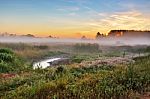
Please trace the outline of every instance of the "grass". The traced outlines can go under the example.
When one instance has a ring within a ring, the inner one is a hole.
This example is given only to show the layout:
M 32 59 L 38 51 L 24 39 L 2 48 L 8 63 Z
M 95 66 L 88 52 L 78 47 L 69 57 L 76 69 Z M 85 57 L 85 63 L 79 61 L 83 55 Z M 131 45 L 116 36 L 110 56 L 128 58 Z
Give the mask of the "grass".
M 4 78 L 0 76 L 0 98 L 3 99 L 50 99 L 54 98 L 55 99 L 59 98 L 70 99 L 119 99 L 138 98 L 138 94 L 144 94 L 144 92 L 150 92 L 150 55 L 134 58 L 135 62 L 130 64 L 125 64 L 113 66 L 109 66 L 105 64 L 101 66 L 86 66 L 82 67 L 78 66 L 82 61 L 92 61 L 100 57 L 103 57 L 103 54 L 100 52 L 94 53 L 87 55 L 87 53 L 81 53 L 83 52 L 77 54 L 73 53 L 71 58 L 73 63 L 69 65 L 63 65 L 44 69 L 40 69 L 32 70 L 31 68 L 27 69 L 18 69 L 19 72 L 15 72 L 15 77 L 9 78 Z M 24 63 L 18 60 L 20 56 L 12 51 L 2 50 L 0 52 L 12 55 L 16 58 L 17 62 L 15 60 L 9 61 L 11 65 L 14 62 L 16 62 L 13 66 L 25 66 L 30 67 L 26 62 Z M 56 51 L 51 51 L 49 48 L 51 47 L 40 46 L 36 47 L 39 52 L 48 51 L 47 55 L 53 56 L 63 54 L 66 52 Z M 107 57 L 118 56 L 118 53 L 114 52 L 107 53 Z M 22 57 L 26 57 L 24 52 Z M 27 50 L 27 49 L 23 51 L 30 51 L 29 54 L 31 49 Z M 10 65 L 6 64 L 6 67 L 9 67 Z M 9 69 L 6 73 L 10 73 Z M 36 57 L 36 53 L 31 53 L 34 54 Z M 71 66 L 76 64 L 77 66 Z M 26 56 L 31 57 L 32 56 Z
M 118 66 L 112 69 L 105 68 L 99 67 L 70 68 L 70 69 L 65 66 L 60 67 L 56 68 L 52 68 L 44 70 L 35 71 L 26 77 L 27 76 L 19 76 L 8 81 L 2 84 L 1 83 L 0 91 L 3 92 L 2 98 L 6 99 L 11 98 L 9 99 L 16 98 L 35 98 L 33 99 L 42 98 L 46 99 L 53 98 L 74 98 L 78 99 L 83 98 L 103 98 L 107 99 L 114 98 L 112 99 L 121 98 L 130 98 L 136 96 L 137 92 L 141 94 L 147 91 L 150 91 L 149 87 L 150 83 L 150 67 L 149 69 L 150 61 L 149 63 L 150 56 L 146 56 L 148 57 L 143 57 L 142 60 L 137 59 L 135 63 L 136 64 L 131 64 L 127 66 L 121 66 L 123 67 Z

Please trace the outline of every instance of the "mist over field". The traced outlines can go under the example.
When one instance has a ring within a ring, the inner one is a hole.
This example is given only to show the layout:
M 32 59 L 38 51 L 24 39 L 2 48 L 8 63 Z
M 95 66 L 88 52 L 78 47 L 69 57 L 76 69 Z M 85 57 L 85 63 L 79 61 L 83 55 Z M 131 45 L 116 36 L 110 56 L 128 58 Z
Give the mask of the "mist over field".
M 67 39 L 55 38 L 44 38 L 28 37 L 19 37 L 21 36 L 15 37 L 1 37 L 0 35 L 0 42 L 7 43 L 47 43 L 52 44 L 50 43 L 54 44 L 61 43 L 59 44 L 63 43 L 68 44 L 74 43 L 72 44 L 77 43 L 96 43 L 102 45 L 115 45 L 113 46 L 117 45 L 115 46 L 119 45 L 117 46 L 122 45 L 150 45 L 150 38 L 148 37 L 133 37 L 117 38 L 107 38 L 97 39 L 99 40 L 95 39 L 71 39 L 67 38 L 69 39 L 65 38 Z
M 102 99 L 121 99 L 124 97 L 123 99 L 128 99 L 128 97 L 145 97 L 149 97 L 148 93 L 150 89 L 150 60 L 150 41 L 149 36 L 121 36 L 120 31 L 119 34 L 107 36 L 97 33 L 98 34 L 95 39 L 90 39 L 83 37 L 80 39 L 70 38 L 50 38 L 19 36 L 0 36 L 0 99 L 9 99 L 7 98 L 16 99 L 32 99 L 50 99 L 54 97 L 58 98 L 71 99 L 79 99 L 82 97 L 92 99 L 99 99 L 99 97 Z

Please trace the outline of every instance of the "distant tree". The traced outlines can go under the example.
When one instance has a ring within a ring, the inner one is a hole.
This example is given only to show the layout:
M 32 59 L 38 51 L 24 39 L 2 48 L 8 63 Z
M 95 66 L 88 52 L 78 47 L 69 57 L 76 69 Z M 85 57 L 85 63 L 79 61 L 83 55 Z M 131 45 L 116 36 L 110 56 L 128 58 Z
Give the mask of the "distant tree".
M 30 37 L 35 37 L 35 36 L 31 34 L 28 34 L 23 36 Z
M 87 39 L 86 36 L 82 36 L 81 39 Z
M 100 36 L 101 35 L 99 31 L 97 34 L 97 36 Z
M 54 37 L 50 35 L 47 37 L 52 38 Z
M 104 35 L 99 32 L 98 32 L 96 36 L 96 39 L 99 39 L 105 37 L 105 35 Z

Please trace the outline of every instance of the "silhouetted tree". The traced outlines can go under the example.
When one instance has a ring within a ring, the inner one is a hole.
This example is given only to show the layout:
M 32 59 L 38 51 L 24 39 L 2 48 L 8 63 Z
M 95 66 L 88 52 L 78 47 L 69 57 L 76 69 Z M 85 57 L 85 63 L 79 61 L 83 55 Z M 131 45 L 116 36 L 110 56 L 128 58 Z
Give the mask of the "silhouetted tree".
M 35 36 L 31 34 L 28 34 L 23 36 L 30 37 L 35 37 Z
M 104 35 L 99 32 L 98 32 L 96 36 L 96 39 L 99 39 L 105 37 Z
M 82 36 L 81 39 L 87 39 L 86 36 Z
M 54 37 L 50 35 L 47 37 L 52 38 Z

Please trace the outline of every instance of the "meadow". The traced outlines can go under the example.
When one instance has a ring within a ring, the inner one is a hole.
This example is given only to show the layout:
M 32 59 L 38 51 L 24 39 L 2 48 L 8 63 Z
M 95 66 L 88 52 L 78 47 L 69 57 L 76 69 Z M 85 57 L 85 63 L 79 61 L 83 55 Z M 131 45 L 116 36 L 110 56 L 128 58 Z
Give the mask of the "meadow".
M 150 86 L 150 46 L 139 46 L 103 46 L 96 44 L 59 44 L 55 45 L 45 44 L 36 44 L 14 43 L 13 44 L 7 43 L 0 43 L 0 99 L 136 99 L 149 98 Z M 70 60 L 69 64 L 64 64 L 49 67 L 45 69 L 33 69 L 32 66 L 33 62 L 38 61 L 46 57 L 62 56 L 61 55 L 68 57 Z

